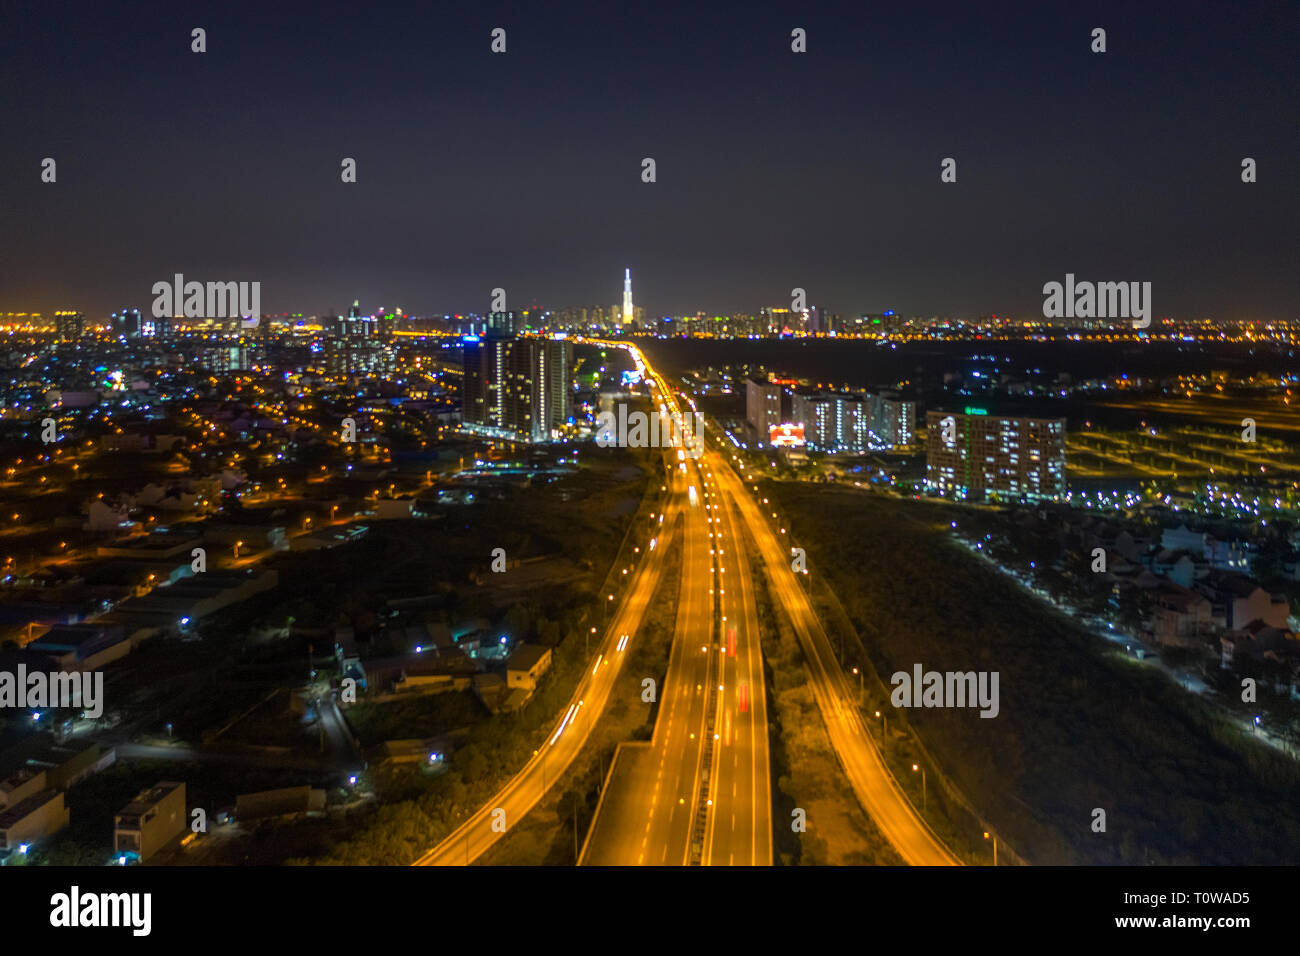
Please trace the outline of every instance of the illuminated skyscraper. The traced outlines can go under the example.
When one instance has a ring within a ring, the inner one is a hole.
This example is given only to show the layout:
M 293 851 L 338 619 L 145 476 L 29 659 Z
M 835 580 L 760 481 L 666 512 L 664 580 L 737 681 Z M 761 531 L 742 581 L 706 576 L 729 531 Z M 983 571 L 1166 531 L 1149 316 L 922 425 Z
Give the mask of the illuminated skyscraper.
M 625 327 L 632 325 L 634 318 L 634 311 L 632 298 L 630 272 L 630 268 L 625 270 L 625 276 L 622 311 L 622 325 Z
M 464 369 L 461 384 L 462 420 L 467 430 L 475 433 L 532 442 L 545 442 L 555 439 L 572 415 L 573 346 L 568 340 L 507 337 L 489 337 L 480 341 L 468 341 L 463 345 Z
M 860 394 L 825 392 L 810 394 L 796 392 L 793 402 L 792 417 L 796 424 L 802 425 L 807 446 L 819 450 L 860 454 L 868 449 L 870 407 Z
M 782 391 L 780 385 L 764 380 L 752 378 L 746 380 L 746 400 L 747 422 L 754 429 L 758 442 L 765 446 L 768 441 L 771 428 L 781 423 Z
M 84 333 L 85 327 L 84 314 L 74 311 L 55 311 L 55 318 L 59 341 L 67 343 L 78 341 Z
M 982 501 L 991 495 L 1013 499 L 1063 499 L 1066 489 L 1065 419 L 1003 418 L 989 414 L 984 409 L 968 407 L 964 414 L 927 410 L 926 471 L 925 485 L 928 492 L 957 500 Z
M 112 333 L 118 337 L 135 338 L 143 334 L 143 324 L 140 309 L 123 309 L 121 313 L 112 313 L 110 324 Z

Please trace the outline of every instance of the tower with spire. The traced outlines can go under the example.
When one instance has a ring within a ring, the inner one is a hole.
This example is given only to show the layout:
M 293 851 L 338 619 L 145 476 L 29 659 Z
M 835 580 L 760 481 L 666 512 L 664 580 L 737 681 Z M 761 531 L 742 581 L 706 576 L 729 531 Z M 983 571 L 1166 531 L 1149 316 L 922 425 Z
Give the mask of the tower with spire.
M 630 268 L 626 268 L 625 273 L 622 313 L 622 326 L 627 327 L 632 324 L 634 316 L 631 287 Z

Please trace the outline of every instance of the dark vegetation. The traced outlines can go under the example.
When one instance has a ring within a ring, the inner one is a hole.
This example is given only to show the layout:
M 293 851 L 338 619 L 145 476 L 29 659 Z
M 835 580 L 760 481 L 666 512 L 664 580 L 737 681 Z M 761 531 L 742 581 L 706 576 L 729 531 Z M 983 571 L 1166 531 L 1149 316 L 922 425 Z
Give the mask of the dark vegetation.
M 824 574 L 859 632 L 875 671 L 887 682 L 891 674 L 920 662 L 927 671 L 999 671 L 1001 711 L 995 719 L 981 719 L 976 709 L 889 709 L 889 715 L 912 725 L 953 782 L 1030 862 L 1044 864 L 1284 864 L 1294 862 L 1300 843 L 1300 817 L 1292 798 L 1300 770 L 1290 758 L 1261 746 L 1164 678 L 1124 662 L 1095 638 L 1035 600 L 951 542 L 948 531 L 951 510 L 942 506 L 885 500 L 842 489 L 769 483 L 762 493 L 776 496 L 788 518 L 795 541 L 808 549 L 811 574 Z M 1106 810 L 1106 833 L 1092 831 L 1093 808 Z

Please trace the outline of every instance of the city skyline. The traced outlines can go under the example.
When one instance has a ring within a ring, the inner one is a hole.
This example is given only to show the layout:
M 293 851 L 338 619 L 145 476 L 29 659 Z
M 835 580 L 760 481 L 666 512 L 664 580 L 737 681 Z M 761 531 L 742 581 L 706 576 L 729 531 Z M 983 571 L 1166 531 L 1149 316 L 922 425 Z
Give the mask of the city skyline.
M 12 936 L 84 926 L 187 942 L 197 933 L 298 944 L 337 891 L 381 929 L 403 929 L 426 905 L 432 865 L 522 886 L 528 912 L 577 913 L 565 868 L 614 867 L 634 883 L 679 867 L 780 867 L 783 880 L 886 906 L 867 944 L 1028 932 L 1027 911 L 1061 912 L 1070 929 L 1245 929 L 1278 921 L 1278 869 L 1300 855 L 1300 205 L 1296 11 L 1260 0 L 896 5 L 723 0 L 710 4 L 107 4 L 56 0 L 0 13 L 0 213 L 0 617 L 0 864 Z M 461 905 L 434 943 L 517 927 Z M 284 890 L 217 896 L 233 867 Z M 753 899 L 702 895 L 722 917 Z
M 427 310 L 380 305 L 367 314 L 356 297 L 348 308 L 348 315 L 388 316 L 409 319 L 487 317 L 497 314 L 537 314 L 553 316 L 571 312 L 594 310 L 613 327 L 634 327 L 639 312 L 643 322 L 652 323 L 663 319 L 707 317 L 753 317 L 770 312 L 814 317 L 814 322 L 829 314 L 842 321 L 890 316 L 897 323 L 938 319 L 972 323 L 987 320 L 1069 325 L 1071 320 L 1115 320 L 1116 328 L 1127 326 L 1128 314 L 1106 314 L 1104 296 L 1097 295 L 1098 310 L 1081 314 L 1075 314 L 1073 276 L 1068 274 L 1064 314 L 1060 307 L 1060 283 L 1044 283 L 1045 306 L 1036 313 L 1010 314 L 973 308 L 960 313 L 927 316 L 903 309 L 839 310 L 807 301 L 806 290 L 790 290 L 804 299 L 804 307 L 794 308 L 794 303 L 767 302 L 725 310 L 689 310 L 671 315 L 647 315 L 643 307 L 633 305 L 630 270 L 628 266 L 624 271 L 622 304 L 601 305 L 595 297 L 564 303 L 539 303 L 534 297 L 524 308 L 512 303 L 505 309 L 495 308 L 503 289 L 491 289 L 489 308 L 480 311 L 476 308 Z M 185 314 L 190 308 L 189 293 L 181 294 L 182 274 L 176 274 L 176 295 L 167 281 L 156 283 L 153 292 L 163 289 L 165 294 L 152 299 L 153 308 L 146 312 L 133 305 L 119 306 L 98 316 L 115 321 L 119 315 L 138 313 L 157 318 L 223 319 L 236 317 L 231 313 L 213 310 L 212 302 L 243 302 L 234 295 L 246 296 L 248 283 L 198 282 L 193 293 L 198 304 L 194 315 Z M 273 320 L 278 317 L 322 319 L 339 318 L 344 313 L 337 307 L 314 314 L 303 311 L 265 311 L 257 309 L 260 282 L 253 282 L 253 312 Z M 62 307 L 49 314 L 38 311 L 0 310 L 0 318 L 17 316 L 46 318 L 67 314 L 97 315 L 82 308 Z M 1225 324 L 1291 324 L 1293 317 L 1281 315 L 1269 318 L 1218 320 Z M 1159 322 L 1194 323 L 1215 322 L 1214 316 L 1176 316 L 1160 313 Z M 1143 321 L 1134 320 L 1133 329 L 1140 330 L 1151 326 L 1149 282 L 1145 290 L 1148 312 Z M 1079 283 L 1087 286 L 1088 303 L 1093 301 L 1092 283 Z M 1055 310 L 1045 304 L 1057 296 Z M 159 302 L 169 303 L 160 313 Z

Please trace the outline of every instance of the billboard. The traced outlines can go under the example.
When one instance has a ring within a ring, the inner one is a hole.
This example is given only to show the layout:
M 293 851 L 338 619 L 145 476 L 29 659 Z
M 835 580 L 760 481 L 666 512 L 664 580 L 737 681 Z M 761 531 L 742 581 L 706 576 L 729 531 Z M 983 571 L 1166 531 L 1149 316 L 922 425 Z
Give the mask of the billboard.
M 771 426 L 769 430 L 769 445 L 775 447 L 801 447 L 805 445 L 804 428 L 803 424 L 795 423 L 785 423 Z

